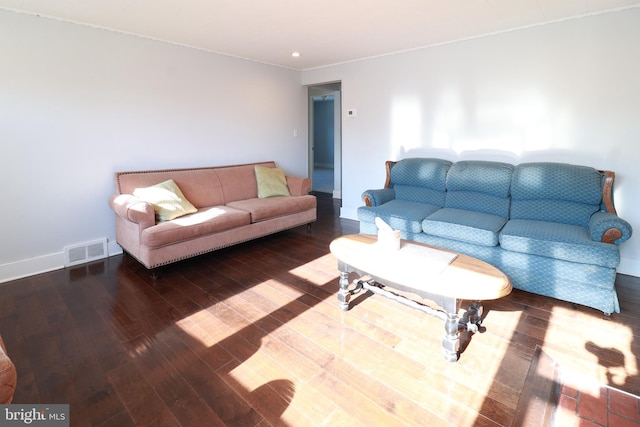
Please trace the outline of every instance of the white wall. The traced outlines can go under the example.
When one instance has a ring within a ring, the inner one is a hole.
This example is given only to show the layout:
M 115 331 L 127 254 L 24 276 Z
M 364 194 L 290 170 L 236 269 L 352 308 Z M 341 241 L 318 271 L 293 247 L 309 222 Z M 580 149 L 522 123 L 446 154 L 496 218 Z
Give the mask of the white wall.
M 0 192 L 2 199 L 0 230 L 0 281 L 62 267 L 64 246 L 106 237 L 110 239 L 110 251 L 116 251 L 113 213 L 106 202 L 113 191 L 113 172 L 121 170 L 232 164 L 273 159 L 290 174 L 308 176 L 306 90 L 301 86 L 298 72 L 192 49 L 63 22 L 0 10 Z
M 485 159 L 517 163 L 529 161 L 556 161 L 588 165 L 616 171 L 615 198 L 618 214 L 632 224 L 637 234 L 621 247 L 622 261 L 619 272 L 640 276 L 640 143 L 640 8 L 636 8 L 534 27 L 387 56 L 302 72 L 304 85 L 341 81 L 343 97 L 343 201 L 342 216 L 355 218 L 362 191 L 369 188 L 381 188 L 384 182 L 384 161 L 407 157 L 430 156 L 451 159 Z M 346 117 L 345 110 L 356 108 L 357 117 Z

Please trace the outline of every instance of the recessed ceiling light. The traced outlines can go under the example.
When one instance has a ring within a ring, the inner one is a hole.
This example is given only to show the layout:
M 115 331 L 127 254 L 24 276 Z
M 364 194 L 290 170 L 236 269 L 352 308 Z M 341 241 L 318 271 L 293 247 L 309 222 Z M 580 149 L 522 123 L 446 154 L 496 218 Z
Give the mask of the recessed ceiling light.
M 292 52 L 291 55 L 292 57 L 296 58 L 301 56 L 300 52 Z

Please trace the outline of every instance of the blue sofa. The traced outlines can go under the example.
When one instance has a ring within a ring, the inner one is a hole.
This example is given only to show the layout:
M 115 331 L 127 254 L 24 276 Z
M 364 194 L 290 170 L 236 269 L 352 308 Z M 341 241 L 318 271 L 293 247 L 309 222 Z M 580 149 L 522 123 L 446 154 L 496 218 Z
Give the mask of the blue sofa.
M 612 193 L 614 173 L 571 164 L 542 162 L 513 165 L 507 163 L 484 161 L 461 161 L 454 163 L 443 159 L 425 158 L 408 158 L 396 162 L 386 161 L 387 177 L 384 188 L 365 191 L 362 196 L 366 205 L 357 209 L 361 233 L 376 234 L 375 218 L 379 217 L 401 232 L 402 238 L 437 246 L 472 256 L 492 264 L 507 274 L 515 288 L 598 309 L 607 315 L 620 310 L 614 283 L 620 259 L 619 245 L 630 238 L 632 231 L 630 224 L 616 215 Z

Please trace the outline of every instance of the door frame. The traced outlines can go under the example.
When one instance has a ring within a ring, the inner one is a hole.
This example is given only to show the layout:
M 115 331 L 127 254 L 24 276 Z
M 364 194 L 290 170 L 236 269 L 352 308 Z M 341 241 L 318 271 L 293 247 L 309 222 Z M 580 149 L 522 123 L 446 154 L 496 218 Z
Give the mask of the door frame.
M 334 98 L 334 157 L 333 161 L 334 165 L 334 186 L 332 194 L 333 198 L 341 199 L 342 177 L 342 172 L 341 168 L 342 162 L 342 150 L 341 95 L 341 82 L 323 84 L 308 86 L 308 109 L 309 113 L 308 120 L 308 139 L 309 143 L 308 152 L 308 169 L 313 189 L 314 153 L 314 103 L 313 98 L 317 96 L 325 96 L 332 95 Z

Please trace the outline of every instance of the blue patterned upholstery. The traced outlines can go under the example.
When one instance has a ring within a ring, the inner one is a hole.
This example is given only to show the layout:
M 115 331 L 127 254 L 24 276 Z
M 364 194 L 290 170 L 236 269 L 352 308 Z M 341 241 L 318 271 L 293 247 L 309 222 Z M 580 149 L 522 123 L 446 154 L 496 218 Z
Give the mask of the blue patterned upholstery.
M 511 214 L 511 219 L 529 219 L 564 223 L 587 227 L 592 214 L 600 209 L 602 198 L 602 176 L 598 171 L 590 167 L 556 163 L 525 163 L 516 166 L 513 176 L 511 188 L 511 197 L 512 201 Z
M 390 201 L 395 199 L 395 191 L 389 187 L 384 189 L 375 189 L 366 191 L 362 194 L 362 198 L 368 197 L 371 202 L 373 206 L 379 206 Z
M 507 223 L 500 234 L 500 245 L 506 250 L 555 258 L 574 262 L 597 265 L 616 269 L 620 262 L 620 257 L 618 247 L 614 245 L 592 240 L 586 228 L 574 225 L 531 220 L 522 220 L 514 219 Z
M 394 189 L 396 194 L 396 198 L 411 201 L 419 202 L 439 206 L 443 206 L 445 197 L 447 172 L 452 163 L 448 161 L 440 159 L 416 158 L 408 158 L 398 162 L 391 168 L 391 180 L 390 187 Z
M 376 217 L 380 217 L 388 224 L 395 229 L 417 233 L 422 232 L 422 220 L 434 212 L 440 209 L 440 206 L 433 205 L 398 199 L 394 199 L 380 206 L 374 207 L 363 206 L 358 208 L 358 217 L 361 222 L 367 222 L 374 223 Z
M 422 230 L 427 234 L 474 243 L 479 245 L 488 246 L 494 246 L 498 245 L 500 231 L 507 221 L 506 218 L 481 212 L 477 212 L 451 208 L 443 208 L 430 215 L 422 221 Z
M 513 172 L 513 166 L 505 163 L 482 161 L 461 161 L 452 165 L 447 173 L 445 207 L 429 216 L 422 223 L 423 231 L 428 234 L 489 246 L 497 246 L 499 232 L 506 222 L 509 214 L 511 177 Z
M 462 209 L 487 213 L 506 218 L 509 216 L 511 182 L 514 166 L 505 163 L 482 161 L 460 161 L 451 166 L 447 175 L 445 207 Z
M 614 285 L 616 274 L 616 269 L 581 263 L 576 263 L 557 259 L 503 250 L 502 259 L 498 266 L 511 280 L 513 285 L 519 289 L 594 308 L 608 314 L 620 311 L 619 303 Z
M 366 190 L 361 197 L 368 197 L 371 202 L 371 206 L 363 206 L 358 208 L 358 217 L 361 223 L 374 223 L 375 218 L 379 217 L 396 229 L 413 233 L 418 233 L 422 231 L 422 220 L 442 207 L 445 201 L 447 172 L 452 162 L 440 159 L 418 158 L 409 158 L 401 160 L 392 166 L 389 188 L 383 189 Z
M 376 234 L 375 218 L 379 217 L 401 232 L 400 237 L 445 248 L 483 260 L 502 270 L 510 279 L 515 288 L 595 308 L 609 314 L 620 310 L 614 283 L 620 259 L 619 244 L 629 239 L 633 233 L 630 224 L 611 212 L 605 212 L 602 194 L 603 174 L 590 167 L 556 163 L 525 163 L 515 166 L 505 163 L 481 161 L 462 161 L 455 163 L 439 159 L 413 158 L 399 161 L 390 169 L 389 188 L 364 191 L 373 206 L 358 207 L 361 233 Z M 603 235 L 611 229 L 617 229 L 622 235 L 614 244 L 602 243 Z

